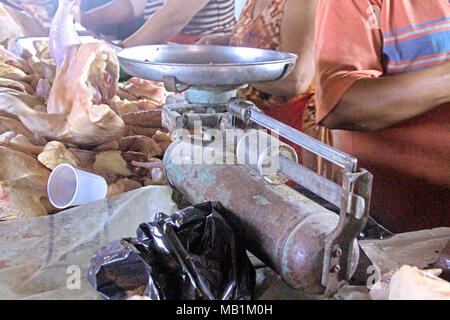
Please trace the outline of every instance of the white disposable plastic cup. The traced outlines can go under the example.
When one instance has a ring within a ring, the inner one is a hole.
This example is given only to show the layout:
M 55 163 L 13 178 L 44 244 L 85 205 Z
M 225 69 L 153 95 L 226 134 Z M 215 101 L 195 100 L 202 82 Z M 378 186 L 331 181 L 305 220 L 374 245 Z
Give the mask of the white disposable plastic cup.
M 48 196 L 50 201 L 53 206 L 59 209 L 63 209 L 69 207 L 88 203 L 105 198 L 107 193 L 107 182 L 103 177 L 81 170 L 75 168 L 67 164 L 61 164 L 54 169 L 51 174 L 48 181 L 47 188 Z

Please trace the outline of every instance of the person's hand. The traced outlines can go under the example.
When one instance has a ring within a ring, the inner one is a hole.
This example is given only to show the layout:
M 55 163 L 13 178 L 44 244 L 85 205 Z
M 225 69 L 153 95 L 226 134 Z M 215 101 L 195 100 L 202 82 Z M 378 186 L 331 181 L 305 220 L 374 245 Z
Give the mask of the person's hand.
M 196 43 L 196 44 L 201 45 L 229 45 L 231 37 L 232 36 L 214 35 L 208 35 L 199 39 Z

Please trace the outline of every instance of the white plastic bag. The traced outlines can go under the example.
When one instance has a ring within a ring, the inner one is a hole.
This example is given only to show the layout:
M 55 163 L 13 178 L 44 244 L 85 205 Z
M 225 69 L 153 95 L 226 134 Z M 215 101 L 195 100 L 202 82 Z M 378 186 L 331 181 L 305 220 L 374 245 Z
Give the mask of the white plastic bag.
M 58 214 L 35 218 L 0 222 L 0 299 L 100 299 L 100 297 L 88 282 L 86 278 L 92 257 L 101 246 L 111 241 L 122 238 L 134 236 L 140 223 L 152 221 L 156 213 L 161 212 L 170 214 L 179 210 L 172 198 L 172 189 L 167 186 L 149 186 L 97 202 L 63 211 Z

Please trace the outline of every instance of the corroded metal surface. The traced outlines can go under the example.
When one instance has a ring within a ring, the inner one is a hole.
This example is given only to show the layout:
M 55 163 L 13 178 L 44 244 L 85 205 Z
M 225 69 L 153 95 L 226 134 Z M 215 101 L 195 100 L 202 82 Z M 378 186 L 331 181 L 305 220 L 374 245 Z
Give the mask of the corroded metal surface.
M 290 286 L 311 293 L 321 294 L 325 291 L 321 283 L 324 252 L 324 239 L 338 226 L 338 216 L 305 197 L 294 190 L 284 185 L 278 186 L 272 186 L 268 184 L 254 172 L 244 165 L 204 164 L 193 164 L 192 154 L 200 152 L 201 146 L 190 145 L 188 149 L 185 142 L 177 141 L 170 146 L 164 157 L 164 165 L 167 177 L 172 186 L 184 193 L 191 203 L 197 203 L 205 201 L 220 201 L 232 214 L 227 219 L 242 236 L 249 250 L 283 277 Z M 355 247 L 354 256 L 356 261 L 357 252 Z

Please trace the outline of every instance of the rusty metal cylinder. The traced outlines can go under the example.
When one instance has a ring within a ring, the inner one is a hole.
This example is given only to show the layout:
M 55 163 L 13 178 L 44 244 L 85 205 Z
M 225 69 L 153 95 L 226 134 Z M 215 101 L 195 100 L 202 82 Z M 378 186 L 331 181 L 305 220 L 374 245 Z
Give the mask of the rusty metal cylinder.
M 252 169 L 245 165 L 215 162 L 201 160 L 201 154 L 209 154 L 213 152 L 216 156 L 224 149 L 215 142 L 205 146 L 199 140 L 196 144 L 188 141 L 177 140 L 166 151 L 163 162 L 167 179 L 172 186 L 183 193 L 192 204 L 207 201 L 220 201 L 231 213 L 226 219 L 242 237 L 248 250 L 279 274 L 287 284 L 296 289 L 313 294 L 323 294 L 325 288 L 321 284 L 324 249 L 324 239 L 336 228 L 339 216 L 285 185 L 270 185 Z M 231 159 L 233 151 L 234 150 L 223 151 L 224 159 Z M 358 261 L 358 246 L 354 246 L 353 258 Z
M 236 154 L 238 163 L 248 165 L 259 173 L 268 183 L 275 184 L 283 184 L 290 180 L 280 173 L 278 172 L 279 164 L 279 156 L 281 155 L 294 162 L 298 163 L 298 158 L 297 154 L 293 148 L 285 143 L 261 130 L 251 129 L 245 132 L 238 142 L 236 148 Z

